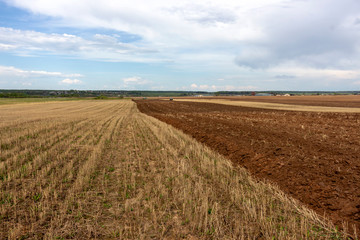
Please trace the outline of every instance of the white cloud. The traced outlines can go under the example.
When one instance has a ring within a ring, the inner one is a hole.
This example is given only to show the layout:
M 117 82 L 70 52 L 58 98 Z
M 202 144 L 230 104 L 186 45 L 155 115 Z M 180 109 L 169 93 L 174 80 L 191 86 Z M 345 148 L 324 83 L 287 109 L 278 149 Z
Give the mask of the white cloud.
M 278 40 L 286 41 L 288 36 L 293 42 L 298 36 L 298 42 L 302 41 L 314 34 L 317 39 L 324 32 L 330 35 L 330 25 L 335 23 L 332 36 L 336 35 L 336 27 L 352 28 L 356 19 L 356 8 L 359 4 L 355 1 L 347 0 L 340 2 L 336 0 L 300 1 L 269 0 L 245 1 L 223 0 L 202 0 L 194 2 L 190 0 L 178 1 L 156 0 L 151 1 L 141 0 L 126 1 L 106 0 L 101 1 L 91 0 L 77 0 L 75 5 L 73 0 L 52 1 L 36 0 L 7 0 L 8 4 L 23 8 L 37 14 L 42 14 L 60 19 L 59 24 L 76 27 L 98 27 L 123 31 L 138 35 L 155 46 L 167 45 L 164 47 L 175 46 L 208 46 L 215 43 L 228 43 L 236 44 L 242 48 L 244 44 L 255 43 L 256 47 L 260 47 L 265 42 L 272 41 L 276 32 Z M 67 36 L 75 42 L 79 39 L 74 36 Z M 323 29 L 318 33 L 307 29 L 314 30 Z M 286 30 L 291 31 L 292 35 L 287 35 Z M 313 10 L 317 14 L 307 14 Z M 351 22 L 347 18 L 351 16 Z
M 156 0 L 151 1 L 141 0 L 126 1 L 106 0 L 101 1 L 91 0 L 68 0 L 56 1 L 34 0 L 5 0 L 9 5 L 16 6 L 35 14 L 50 16 L 51 22 L 60 27 L 89 30 L 100 29 L 112 29 L 119 34 L 93 34 L 92 38 L 84 35 L 64 34 L 55 33 L 51 34 L 0 27 L 0 51 L 10 52 L 22 56 L 30 55 L 52 54 L 70 56 L 78 58 L 105 61 L 145 62 L 165 62 L 172 68 L 202 72 L 210 70 L 221 76 L 228 73 L 234 75 L 246 75 L 246 79 L 255 79 L 258 75 L 267 80 L 275 78 L 279 81 L 284 81 L 301 83 L 306 78 L 312 81 L 326 79 L 334 80 L 355 79 L 359 76 L 357 69 L 360 69 L 360 2 L 353 0 L 318 0 L 314 1 L 292 0 L 257 0 L 247 1 L 221 0 L 178 1 Z M 254 85 L 262 86 L 250 80 L 237 83 L 225 77 L 218 80 L 219 89 L 250 88 Z M 129 78 L 121 83 L 128 85 L 151 85 L 141 79 L 137 80 Z M 212 85 L 200 85 L 194 84 L 193 89 L 213 89 Z M 136 40 L 122 40 L 121 33 L 136 36 Z
M 75 85 L 81 84 L 84 83 L 80 80 L 76 79 L 72 79 L 66 78 L 68 79 L 65 79 L 59 82 L 60 84 Z
M 271 68 L 267 71 L 269 72 L 277 74 L 278 78 L 288 78 L 286 79 L 294 78 L 292 79 L 301 78 L 324 78 L 327 80 L 339 80 L 356 79 L 360 79 L 360 70 L 348 70 L 334 69 L 336 68 L 320 69 L 311 67 L 303 66 L 286 65 L 282 66 L 280 66 Z
M 12 0 L 7 3 L 29 10 L 34 13 L 55 17 L 62 19 L 63 24 L 79 27 L 101 27 L 110 28 L 122 31 L 131 32 L 142 36 L 149 40 L 154 39 L 163 40 L 176 35 L 181 40 L 194 38 L 205 39 L 209 36 L 220 38 L 216 31 L 220 31 L 222 38 L 227 38 L 236 33 L 236 39 L 248 39 L 250 34 L 253 30 L 248 26 L 247 16 L 242 17 L 248 10 L 281 2 L 281 0 L 255 1 L 238 2 L 230 0 L 222 1 L 197 1 L 195 5 L 193 1 L 187 0 L 179 2 L 160 0 L 147 1 L 143 0 L 125 1 L 119 2 L 115 0 L 105 0 L 100 2 L 93 0 L 77 0 L 75 5 L 72 0 L 52 1 L 50 2 L 42 0 Z M 227 26 L 236 31 L 230 33 L 226 31 Z M 237 33 L 249 33 L 239 35 Z
M 93 38 L 84 38 L 68 34 L 47 34 L 31 31 L 24 31 L 6 28 L 0 29 L 0 43 L 9 45 L 13 51 L 17 50 L 18 55 L 40 54 L 44 51 L 55 54 L 70 55 L 81 58 L 108 61 L 146 62 L 174 62 L 178 64 L 187 64 L 186 56 L 190 56 L 191 62 L 201 62 L 201 59 L 194 58 L 194 56 L 205 56 L 205 62 L 223 63 L 217 56 L 221 55 L 232 61 L 242 41 L 248 41 L 257 39 L 263 35 L 260 28 L 253 24 L 249 14 L 252 9 L 266 6 L 283 1 L 277 0 L 242 2 L 236 2 L 231 0 L 221 1 L 197 1 L 195 5 L 193 1 L 187 0 L 179 2 L 156 0 L 149 2 L 144 0 L 124 1 L 105 0 L 100 2 L 93 0 L 77 0 L 76 4 L 69 0 L 47 2 L 42 0 L 8 0 L 8 4 L 25 9 L 36 14 L 41 14 L 53 17 L 52 21 L 58 26 L 88 28 L 104 28 L 124 32 L 138 36 L 136 42 L 126 43 L 121 41 L 114 35 L 95 34 Z
M 200 85 L 198 88 L 201 90 L 205 90 L 209 89 L 209 86 L 207 85 Z
M 256 90 L 259 88 L 255 86 L 243 86 L 225 85 L 206 85 L 208 84 L 200 85 L 194 84 L 189 85 L 191 90 L 208 91 L 247 91 Z M 184 90 L 186 90 L 190 88 L 184 87 L 181 88 Z
M 280 79 L 292 79 L 297 77 L 293 75 L 282 74 L 278 74 L 280 75 L 276 75 L 275 78 Z
M 133 77 L 125 78 L 124 77 L 123 82 L 127 84 L 128 83 L 139 83 L 143 80 L 141 79 L 143 78 L 135 76 Z
M 136 61 L 140 62 L 145 61 L 154 61 L 150 55 L 157 51 L 145 47 L 140 44 L 136 46 L 132 44 L 122 42 L 115 36 L 95 34 L 92 38 L 86 39 L 78 36 L 66 34 L 49 34 L 35 31 L 21 30 L 10 28 L 0 27 L 0 51 L 9 51 L 21 56 L 32 55 L 41 55 L 45 53 L 50 54 L 74 56 L 79 58 L 100 60 L 105 61 Z
M 0 51 L 7 51 L 16 49 L 16 46 L 9 44 L 0 43 Z
M 0 82 L 0 88 L 25 88 L 32 87 L 37 89 L 46 87 L 46 88 L 50 89 L 55 87 L 57 83 L 65 85 L 77 84 L 81 84 L 83 82 L 75 78 L 83 77 L 83 75 L 75 73 L 73 75 L 72 73 L 52 72 L 41 70 L 27 70 L 21 69 L 11 66 L 0 66 L 0 79 L 5 80 Z M 61 82 L 58 80 L 64 78 Z
M 123 85 L 118 86 L 119 89 L 123 88 L 128 89 L 149 89 L 153 87 L 153 82 L 147 79 L 137 76 L 133 76 L 133 77 L 124 78 L 122 79 L 123 83 Z
M 237 64 L 255 69 L 272 67 L 285 63 L 292 62 L 312 68 L 322 69 L 326 68 L 349 69 L 355 69 L 360 66 L 360 62 L 356 56 L 360 55 L 359 47 L 360 41 L 359 27 L 355 23 L 356 16 L 360 15 L 360 1 L 345 0 L 341 2 L 334 0 L 318 0 L 316 1 L 289 1 L 285 2 L 281 5 L 275 5 L 265 9 L 260 9 L 256 18 L 251 18 L 257 26 L 261 26 L 264 37 L 248 43 L 244 49 L 240 52 L 236 60 Z
M 13 67 L 14 66 L 0 66 L 0 76 L 13 77 L 29 78 L 50 77 L 60 78 L 63 77 L 83 77 L 83 75 L 79 74 L 67 74 L 59 72 L 37 71 L 39 70 L 25 70 Z
M 47 34 L 31 31 L 23 31 L 6 28 L 0 28 L 0 48 L 9 51 L 13 49 L 32 51 L 47 51 L 59 54 L 72 54 L 79 57 L 109 61 L 137 61 L 142 62 L 179 60 L 182 56 L 209 55 L 207 62 L 222 62 L 215 57 L 222 54 L 229 59 L 236 59 L 236 64 L 253 68 L 267 68 L 292 59 L 315 66 L 350 64 L 360 66 L 358 59 L 360 39 L 359 32 L 360 2 L 351 0 L 340 1 L 336 0 L 301 1 L 295 0 L 258 0 L 248 1 L 220 0 L 180 1 L 154 0 L 150 2 L 145 0 L 122 1 L 110 0 L 77 0 L 75 5 L 73 0 L 52 1 L 36 0 L 6 0 L 8 4 L 39 14 L 52 17 L 58 26 L 111 29 L 136 35 L 141 39 L 131 43 L 122 42 L 114 35 L 95 34 L 91 40 L 68 34 Z M 193 58 L 191 62 L 202 61 Z

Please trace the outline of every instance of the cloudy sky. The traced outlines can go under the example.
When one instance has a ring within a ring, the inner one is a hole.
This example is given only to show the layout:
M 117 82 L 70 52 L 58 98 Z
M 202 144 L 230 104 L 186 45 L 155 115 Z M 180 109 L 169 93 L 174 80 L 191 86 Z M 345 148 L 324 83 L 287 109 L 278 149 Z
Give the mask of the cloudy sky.
M 142 0 L 50 0 L 0 0 L 0 89 L 114 89 L 137 90 L 203 90 L 207 91 L 236 90 L 360 90 L 360 0 L 200 0 L 196 1 Z

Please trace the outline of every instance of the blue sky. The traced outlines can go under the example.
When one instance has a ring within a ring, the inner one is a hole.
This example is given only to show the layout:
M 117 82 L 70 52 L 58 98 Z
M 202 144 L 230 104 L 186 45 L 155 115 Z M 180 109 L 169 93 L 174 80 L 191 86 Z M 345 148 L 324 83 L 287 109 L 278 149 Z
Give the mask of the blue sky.
M 0 0 L 0 89 L 110 89 L 141 90 L 202 90 L 207 91 L 240 90 L 360 90 L 360 2 L 356 0 L 259 0 L 245 1 L 223 0 L 176 1 L 154 0 L 150 2 L 143 0 L 122 1 L 70 0 Z

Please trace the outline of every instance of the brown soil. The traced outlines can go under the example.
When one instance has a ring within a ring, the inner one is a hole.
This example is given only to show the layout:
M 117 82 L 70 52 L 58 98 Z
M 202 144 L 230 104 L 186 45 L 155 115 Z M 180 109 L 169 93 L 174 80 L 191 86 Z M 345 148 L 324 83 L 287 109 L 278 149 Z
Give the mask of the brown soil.
M 321 96 L 248 96 L 226 97 L 208 97 L 194 98 L 197 99 L 224 99 L 236 101 L 245 101 L 258 102 L 277 103 L 298 105 L 317 106 L 342 107 L 349 107 L 360 108 L 360 95 L 347 95 L 329 96 L 325 96 L 319 95 Z
M 164 101 L 154 100 L 141 100 L 137 102 L 139 110 L 176 127 L 229 158 L 235 163 L 247 168 L 253 175 L 261 179 L 266 179 L 278 185 L 285 192 L 298 199 L 320 214 L 325 214 L 329 217 L 339 226 L 345 221 L 349 222 L 350 226 L 355 225 L 358 233 L 360 229 L 360 114 L 338 113 L 295 112 L 249 108 L 205 103 Z

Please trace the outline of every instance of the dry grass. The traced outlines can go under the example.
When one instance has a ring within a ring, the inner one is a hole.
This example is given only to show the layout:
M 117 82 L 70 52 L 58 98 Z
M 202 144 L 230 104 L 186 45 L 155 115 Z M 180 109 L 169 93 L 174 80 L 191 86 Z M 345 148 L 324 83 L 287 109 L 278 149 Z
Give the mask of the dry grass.
M 212 103 L 228 105 L 235 106 L 250 107 L 255 108 L 272 109 L 279 110 L 296 111 L 319 112 L 332 112 L 353 113 L 360 113 L 360 108 L 335 107 L 317 106 L 292 105 L 291 104 L 269 103 L 264 102 L 236 101 L 217 99 L 186 99 L 178 98 L 174 101 L 184 101 L 197 102 Z
M 206 239 L 338 239 L 343 237 L 343 233 L 339 232 L 328 222 L 285 195 L 274 186 L 253 180 L 244 169 L 236 169 L 225 159 L 174 128 L 146 115 L 139 113 L 134 103 L 126 100 L 120 101 L 87 101 L 4 106 L 0 108 L 0 148 L 0 239 L 88 239 L 95 238 L 110 239 L 177 239 L 181 238 Z

